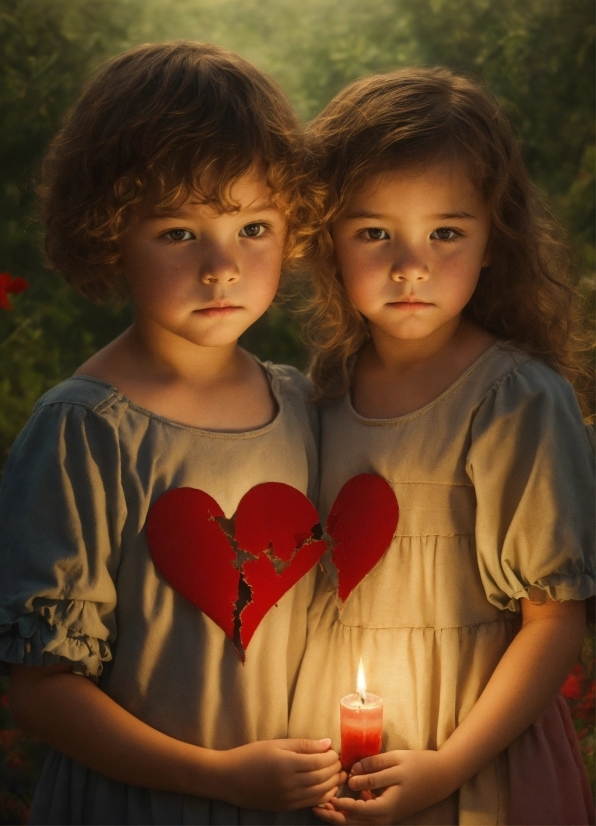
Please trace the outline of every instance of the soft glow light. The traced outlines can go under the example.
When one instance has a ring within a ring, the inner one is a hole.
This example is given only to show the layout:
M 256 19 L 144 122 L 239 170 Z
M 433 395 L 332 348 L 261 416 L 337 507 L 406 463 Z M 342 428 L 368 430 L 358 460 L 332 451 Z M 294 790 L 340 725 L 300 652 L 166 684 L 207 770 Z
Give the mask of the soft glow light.
M 362 658 L 360 658 L 357 677 L 357 692 L 359 696 L 362 703 L 365 704 L 366 700 L 366 683 Z

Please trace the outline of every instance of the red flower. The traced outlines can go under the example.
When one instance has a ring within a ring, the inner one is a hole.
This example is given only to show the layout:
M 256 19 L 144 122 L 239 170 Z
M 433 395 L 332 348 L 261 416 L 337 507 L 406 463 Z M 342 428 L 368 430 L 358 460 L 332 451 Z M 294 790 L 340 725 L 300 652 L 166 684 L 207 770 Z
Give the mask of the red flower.
M 29 286 L 28 282 L 24 279 L 20 277 L 13 278 L 9 273 L 0 273 L 0 309 L 11 310 L 12 306 L 7 293 L 19 293 L 25 291 Z
M 582 669 L 580 664 L 576 664 L 566 679 L 561 689 L 561 694 L 568 700 L 576 700 L 580 698 L 582 693 L 581 688 Z

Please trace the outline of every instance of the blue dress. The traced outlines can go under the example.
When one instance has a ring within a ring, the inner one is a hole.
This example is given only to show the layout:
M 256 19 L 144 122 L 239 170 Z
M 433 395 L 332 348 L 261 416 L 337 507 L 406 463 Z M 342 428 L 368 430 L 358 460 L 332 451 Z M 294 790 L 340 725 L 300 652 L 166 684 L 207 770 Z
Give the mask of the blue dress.
M 274 421 L 259 429 L 241 433 L 213 432 L 177 424 L 137 406 L 112 387 L 91 377 L 79 376 L 67 380 L 42 397 L 8 457 L 0 497 L 0 661 L 38 666 L 68 661 L 76 673 L 90 678 L 117 703 L 152 727 L 182 741 L 213 749 L 227 749 L 258 740 L 286 737 L 290 703 L 305 645 L 307 609 L 314 587 L 314 570 L 302 577 L 265 615 L 248 646 L 244 665 L 223 629 L 173 589 L 155 567 L 148 549 L 144 527 L 152 504 L 166 491 L 182 487 L 198 488 L 213 497 L 230 519 L 245 493 L 260 482 L 283 482 L 314 498 L 317 480 L 316 415 L 306 401 L 311 388 L 306 378 L 292 367 L 264 365 L 279 409 Z M 30 823 L 63 824 L 179 824 L 276 822 L 275 813 L 238 809 L 221 801 L 130 786 L 99 774 L 60 753 L 50 751 L 34 800 Z

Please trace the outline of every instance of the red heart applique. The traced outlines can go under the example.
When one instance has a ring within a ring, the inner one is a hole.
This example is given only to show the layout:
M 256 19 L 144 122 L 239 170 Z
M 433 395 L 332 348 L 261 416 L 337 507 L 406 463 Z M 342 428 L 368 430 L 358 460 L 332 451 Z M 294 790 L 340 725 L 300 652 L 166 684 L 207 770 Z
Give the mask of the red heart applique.
M 151 555 L 157 568 L 174 589 L 218 624 L 233 642 L 234 633 L 234 612 L 240 580 L 240 571 L 235 567 L 236 553 L 217 519 L 226 517 L 217 502 L 204 491 L 187 487 L 168 490 L 153 504 L 147 521 L 146 536 Z
M 243 576 L 251 591 L 251 600 L 243 609 L 240 616 L 241 623 L 240 638 L 245 650 L 262 618 L 270 608 L 321 558 L 326 548 L 324 540 L 312 537 L 319 522 L 317 510 L 309 500 L 293 487 L 280 483 L 264 483 L 249 490 L 240 503 L 235 518 L 235 540 L 239 548 L 257 558 L 247 560 L 242 567 Z M 278 568 L 284 568 L 277 573 L 271 557 L 278 561 Z
M 227 520 L 218 503 L 204 491 L 191 488 L 172 489 L 161 496 L 152 507 L 147 521 L 146 534 L 149 550 L 157 568 L 174 589 L 218 624 L 238 649 L 242 657 L 258 625 L 269 610 L 323 555 L 327 544 L 320 537 L 319 517 L 314 506 L 300 491 L 284 483 L 270 482 L 255 486 L 241 498 L 234 520 Z M 332 545 L 332 559 L 338 569 L 339 595 L 344 602 L 364 577 L 377 563 L 390 545 L 397 524 L 399 512 L 394 492 L 385 480 L 372 474 L 362 474 L 349 480 L 341 489 L 330 511 L 326 526 Z M 241 605 L 239 593 L 241 575 L 250 589 L 250 600 Z M 239 638 L 234 635 L 239 621 Z M 246 558 L 240 563 L 238 552 Z
M 233 642 L 241 571 L 251 591 L 251 599 L 240 612 L 240 642 L 245 650 L 264 615 L 320 558 L 325 551 L 326 543 L 312 534 L 319 521 L 317 510 L 300 491 L 284 483 L 271 482 L 257 485 L 245 494 L 238 506 L 233 537 L 228 535 L 224 526 L 231 531 L 231 526 L 217 502 L 202 490 L 181 488 L 168 491 L 155 502 L 148 517 L 146 532 L 148 546 L 155 565 L 172 587 L 217 623 Z M 252 556 L 241 564 L 240 570 L 236 567 L 237 553 L 234 546 Z
M 326 531 L 333 541 L 332 559 L 338 571 L 338 595 L 344 602 L 353 590 L 379 561 L 390 545 L 398 523 L 399 509 L 394 491 L 384 478 L 371 474 L 359 474 L 344 484 L 334 502 L 326 522 Z

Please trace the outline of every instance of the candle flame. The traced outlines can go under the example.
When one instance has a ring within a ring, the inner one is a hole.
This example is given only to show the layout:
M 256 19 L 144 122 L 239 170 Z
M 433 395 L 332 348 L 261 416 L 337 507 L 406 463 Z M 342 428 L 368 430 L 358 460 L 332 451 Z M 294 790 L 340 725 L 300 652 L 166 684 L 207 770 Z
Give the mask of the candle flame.
M 357 692 L 363 705 L 366 701 L 366 683 L 363 664 L 362 658 L 360 658 L 357 677 Z

